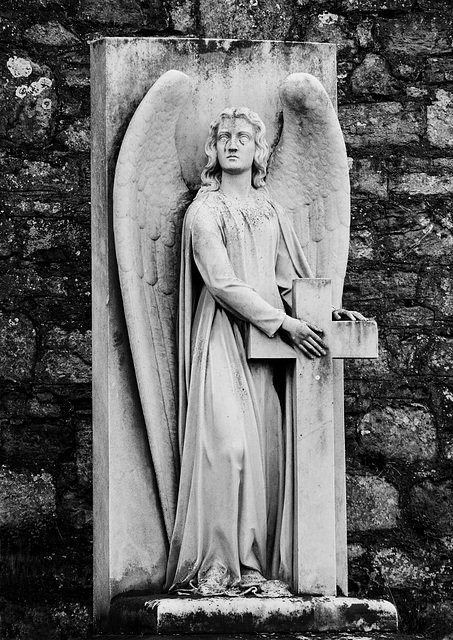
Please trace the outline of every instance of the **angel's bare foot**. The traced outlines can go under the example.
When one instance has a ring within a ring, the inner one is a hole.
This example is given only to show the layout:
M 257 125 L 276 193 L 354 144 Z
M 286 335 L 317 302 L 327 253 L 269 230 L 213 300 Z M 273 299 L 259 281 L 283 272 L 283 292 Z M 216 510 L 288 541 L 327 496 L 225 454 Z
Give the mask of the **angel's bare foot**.
M 262 597 L 290 597 L 293 595 L 288 585 L 282 581 L 278 580 L 267 580 L 260 584 L 260 591 L 259 595 Z
M 258 586 L 267 581 L 259 571 L 251 569 L 244 569 L 241 573 L 241 581 L 239 585 L 240 589 L 248 589 L 254 586 Z

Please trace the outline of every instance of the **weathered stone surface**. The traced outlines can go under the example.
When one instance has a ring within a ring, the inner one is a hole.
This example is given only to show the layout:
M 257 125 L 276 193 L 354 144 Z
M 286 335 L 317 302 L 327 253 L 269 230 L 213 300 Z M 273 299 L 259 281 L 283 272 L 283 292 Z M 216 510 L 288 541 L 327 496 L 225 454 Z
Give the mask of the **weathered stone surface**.
M 81 43 L 80 42 L 79 38 L 64 27 L 59 22 L 51 21 L 44 24 L 36 24 L 25 31 L 24 35 L 26 40 L 34 44 L 47 45 L 57 47 L 70 47 Z
M 351 85 L 353 93 L 357 95 L 389 96 L 399 92 L 399 83 L 392 77 L 389 64 L 382 56 L 372 53 L 368 53 L 362 62 L 354 71 L 351 77 Z
M 387 103 L 350 105 L 339 108 L 339 117 L 343 130 L 346 142 L 355 147 L 362 147 L 372 145 L 400 145 L 418 141 L 423 133 L 423 114 L 419 105 L 412 103 L 404 105 L 394 102 L 385 102 Z
M 441 148 L 453 148 L 453 93 L 440 89 L 436 93 L 436 101 L 431 105 L 427 107 L 427 132 L 430 143 Z M 449 185 L 451 190 L 452 184 L 450 179 Z
M 354 31 L 348 24 L 346 20 L 343 16 L 326 11 L 317 15 L 311 19 L 304 36 L 305 41 L 320 42 L 328 42 L 335 43 L 339 53 L 348 52 L 348 53 L 355 52 L 357 48 Z
M 351 183 L 351 187 L 353 194 L 362 193 L 372 195 L 382 199 L 386 199 L 388 195 L 388 175 L 385 163 L 378 159 L 359 158 L 353 161 L 350 175 Z
M 453 278 L 449 269 L 445 269 L 433 267 L 427 267 L 420 278 L 419 285 L 419 299 L 428 306 L 434 309 L 436 316 L 440 318 L 444 317 L 453 316 Z
M 379 299 L 388 298 L 391 294 L 397 299 L 415 299 L 417 290 L 418 277 L 416 273 L 399 271 L 395 269 L 391 270 L 379 270 L 369 273 L 369 277 L 363 278 L 364 274 L 351 271 L 346 275 L 346 291 L 354 290 L 355 299 L 365 301 L 369 299 Z
M 343 11 L 386 11 L 384 10 L 397 11 L 410 10 L 413 4 L 412 0 L 340 0 L 340 6 Z
M 86 164 L 59 153 L 53 153 L 44 159 L 39 160 L 20 157 L 0 151 L 0 160 L 4 168 L 0 176 L 0 189 L 8 191 L 47 191 L 57 193 L 65 193 L 67 198 L 74 193 L 79 197 L 89 194 L 87 179 L 89 174 L 89 162 L 87 158 Z
M 419 173 L 412 173 L 400 175 L 391 179 L 389 186 L 390 191 L 397 193 L 416 195 L 448 195 L 453 193 L 453 176 L 445 176 L 431 175 L 421 172 Z
M 59 134 L 58 133 L 57 139 L 63 143 L 65 147 L 72 151 L 79 152 L 89 152 L 90 148 L 90 122 L 88 118 L 81 120 L 77 120 L 66 129 Z
M 410 502 L 411 516 L 414 522 L 419 526 L 425 529 L 437 532 L 441 534 L 453 534 L 453 481 L 449 480 L 437 483 L 428 480 L 412 488 L 410 496 Z
M 193 0 L 176 0 L 171 3 L 170 10 L 171 21 L 175 30 L 182 34 L 187 35 L 196 31 L 195 8 Z
M 435 602 L 427 604 L 421 611 L 419 616 L 421 628 L 429 629 L 433 637 L 443 640 L 453 640 L 453 600 L 449 598 L 445 599 L 443 598 L 441 602 Z
M 55 488 L 51 476 L 47 473 L 42 473 L 35 475 L 30 475 L 13 472 L 2 466 L 0 470 L 0 527 L 7 528 L 14 527 L 18 529 L 31 526 L 39 528 L 48 524 L 56 517 Z
M 8 245 L 3 248 L 3 253 L 7 255 L 18 254 L 27 259 L 33 259 L 38 262 L 60 260 L 89 260 L 89 252 L 90 230 L 88 224 L 81 224 L 67 219 L 55 220 L 47 218 L 30 217 L 24 218 L 20 217 L 12 220 L 8 218 L 0 223 L 0 229 L 4 229 L 10 239 Z M 2 244 L 0 240 L 0 256 L 2 252 Z
M 419 588 L 423 582 L 435 576 L 434 571 L 429 571 L 429 567 L 426 560 L 420 559 L 416 560 L 395 548 L 384 548 L 377 552 L 373 558 L 373 564 L 376 570 L 379 571 L 387 586 L 391 588 Z
M 35 363 L 37 346 L 35 329 L 32 323 L 27 317 L 20 313 L 15 314 L 0 312 L 0 362 L 1 378 L 22 381 L 30 380 L 32 377 Z
M 419 306 L 413 306 L 409 307 L 402 307 L 387 313 L 386 318 L 386 324 L 392 327 L 406 327 L 431 326 L 434 321 L 435 315 L 433 310 Z
M 145 5 L 138 0 L 81 0 L 79 12 L 82 19 L 100 23 L 124 26 L 131 25 L 141 29 L 145 27 L 154 29 L 158 31 L 164 29 L 168 26 L 168 18 L 162 0 L 150 0 Z
M 400 509 L 398 503 L 399 498 L 397 490 L 390 484 L 384 480 L 370 475 L 364 476 L 353 476 L 347 475 L 347 489 L 348 501 L 347 505 L 348 531 L 360 531 L 384 529 L 389 529 L 397 526 L 400 515 Z
M 0 136 L 10 141 L 16 145 L 26 144 L 36 146 L 49 143 L 53 132 L 58 105 L 55 81 L 53 74 L 48 66 L 38 64 L 28 58 L 17 56 L 11 56 L 1 55 L 0 60 L 1 67 L 0 76 Z
M 425 66 L 424 77 L 428 83 L 433 84 L 445 82 L 445 81 L 450 82 L 453 80 L 453 57 L 444 56 L 438 57 L 428 58 Z
M 220 3 L 214 3 L 210 0 L 200 0 L 200 9 L 201 24 L 205 37 L 214 38 L 263 39 L 285 40 L 287 37 L 292 20 L 292 15 L 286 3 L 277 4 L 271 0 L 230 0 Z
M 365 415 L 359 425 L 358 430 L 361 437 L 361 445 L 365 451 L 375 454 L 382 454 L 390 459 L 400 459 L 410 462 L 426 459 L 431 460 L 435 457 L 437 450 L 437 437 L 435 425 L 432 413 L 424 406 L 412 404 L 401 404 L 397 407 L 389 406 L 374 409 Z
M 345 631 L 396 631 L 396 610 L 393 605 L 382 600 L 373 600 L 350 598 L 319 597 L 263 598 L 256 597 L 242 598 L 188 598 L 184 599 L 160 598 L 153 602 L 152 597 L 139 596 L 116 598 L 112 608 L 114 616 L 113 624 L 115 631 L 132 632 L 138 628 L 154 634 L 163 635 L 185 634 L 189 629 L 192 634 L 219 634 L 282 633 L 308 631 L 322 631 L 326 632 Z
M 56 326 L 47 335 L 44 342 L 45 351 L 37 366 L 37 374 L 43 380 L 59 383 L 90 382 L 91 378 L 91 330 L 84 333 L 77 331 L 68 332 Z
M 40 474 L 42 470 L 53 470 L 64 455 L 65 451 L 72 442 L 71 429 L 61 421 L 53 422 L 31 421 L 22 414 L 13 422 L 2 419 L 2 456 L 11 466 L 19 463 L 22 467 L 26 465 L 27 471 Z
M 78 481 L 82 487 L 86 487 L 91 488 L 92 484 L 92 458 L 91 454 L 92 450 L 92 424 L 90 418 L 76 420 L 76 461 Z
M 381 20 L 378 25 L 378 37 L 384 48 L 392 53 L 407 56 L 428 55 L 432 56 L 444 53 L 451 53 L 451 35 L 452 19 L 451 15 L 439 16 L 424 15 L 419 13 L 412 13 L 404 17 L 397 19 Z
M 430 371 L 435 374 L 443 376 L 451 376 L 453 371 L 453 338 L 449 338 L 441 336 L 437 336 L 433 342 L 427 365 Z
M 423 213 L 418 214 L 412 211 L 405 220 L 400 220 L 398 229 L 395 229 L 392 233 L 388 233 L 388 229 L 380 236 L 379 240 L 382 248 L 390 258 L 404 260 L 409 256 L 424 257 L 428 259 L 443 261 L 451 252 L 453 245 L 453 235 L 451 229 L 451 223 L 440 216 L 435 219 Z

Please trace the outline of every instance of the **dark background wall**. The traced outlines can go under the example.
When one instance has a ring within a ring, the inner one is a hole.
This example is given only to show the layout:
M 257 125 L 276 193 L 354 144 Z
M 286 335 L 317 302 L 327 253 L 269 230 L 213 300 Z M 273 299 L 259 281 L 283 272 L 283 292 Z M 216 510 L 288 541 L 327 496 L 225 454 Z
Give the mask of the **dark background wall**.
M 338 46 L 339 113 L 348 146 L 353 192 L 353 215 L 350 262 L 345 304 L 376 318 L 380 326 L 381 360 L 347 365 L 347 441 L 351 591 L 360 596 L 383 596 L 397 603 L 405 632 L 428 632 L 440 637 L 453 629 L 453 346 L 452 335 L 453 53 L 452 0 L 53 0 L 20 0 L 0 3 L 0 230 L 0 489 L 0 637 L 28 639 L 81 637 L 89 632 L 91 617 L 91 518 L 89 96 L 89 39 L 111 35 L 234 37 L 335 42 Z

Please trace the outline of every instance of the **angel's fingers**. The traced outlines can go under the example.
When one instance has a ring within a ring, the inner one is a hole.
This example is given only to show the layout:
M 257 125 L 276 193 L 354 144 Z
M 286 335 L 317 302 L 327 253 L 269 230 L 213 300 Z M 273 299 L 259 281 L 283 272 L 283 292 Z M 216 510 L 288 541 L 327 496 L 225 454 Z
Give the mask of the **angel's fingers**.
M 323 334 L 324 332 L 324 330 L 311 323 L 306 322 L 306 324 L 310 329 L 318 334 Z
M 322 339 L 319 335 L 314 332 L 313 332 L 307 337 L 307 341 L 308 340 L 317 347 L 320 347 L 325 350 L 329 348 L 327 345 Z M 324 351 L 322 355 L 325 355 Z

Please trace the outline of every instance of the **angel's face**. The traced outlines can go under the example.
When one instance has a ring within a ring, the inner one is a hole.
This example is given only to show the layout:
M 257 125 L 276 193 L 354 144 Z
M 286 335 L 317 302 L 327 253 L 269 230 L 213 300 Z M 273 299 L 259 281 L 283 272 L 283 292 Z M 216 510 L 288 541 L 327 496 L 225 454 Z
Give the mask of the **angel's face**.
M 255 132 L 252 124 L 243 118 L 224 118 L 220 123 L 217 134 L 216 146 L 218 159 L 222 171 L 231 174 L 239 174 L 250 170 L 253 163 L 255 152 Z

